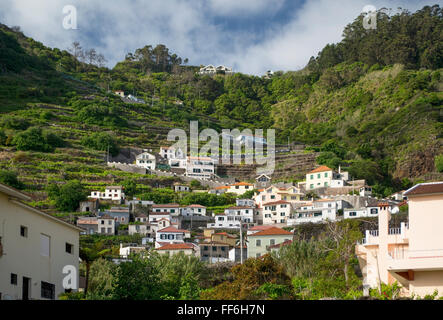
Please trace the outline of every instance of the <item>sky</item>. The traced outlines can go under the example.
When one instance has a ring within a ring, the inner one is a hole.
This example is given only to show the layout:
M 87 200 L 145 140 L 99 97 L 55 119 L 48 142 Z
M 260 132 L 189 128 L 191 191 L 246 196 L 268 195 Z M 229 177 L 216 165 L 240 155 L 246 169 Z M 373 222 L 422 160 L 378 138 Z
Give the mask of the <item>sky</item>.
M 305 66 L 311 56 L 315 56 L 326 44 L 339 42 L 342 38 L 342 32 L 345 26 L 359 16 L 365 6 L 371 5 L 378 9 L 383 8 L 392 8 L 394 14 L 399 6 L 412 12 L 420 9 L 424 6 L 438 4 L 437 0 L 432 1 L 408 0 L 271 0 L 123 0 L 0 0 L 0 22 L 9 26 L 19 26 L 24 33 L 47 46 L 68 49 L 74 41 L 79 41 L 84 49 L 93 48 L 104 55 L 108 61 L 107 66 L 111 68 L 119 61 L 124 60 L 125 55 L 147 45 L 163 44 L 180 57 L 189 59 L 189 65 L 223 65 L 232 67 L 234 71 L 250 74 L 261 75 L 268 70 L 298 70 Z M 77 29 L 65 29 L 63 22 L 72 11 L 62 11 L 68 4 L 76 8 Z

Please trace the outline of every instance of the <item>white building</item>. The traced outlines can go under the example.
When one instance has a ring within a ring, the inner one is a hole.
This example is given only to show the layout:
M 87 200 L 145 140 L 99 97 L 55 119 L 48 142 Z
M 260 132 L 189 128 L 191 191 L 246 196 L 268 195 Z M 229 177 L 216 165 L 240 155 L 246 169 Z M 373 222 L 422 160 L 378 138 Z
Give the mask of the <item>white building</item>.
M 190 231 L 181 229 L 179 229 L 173 226 L 170 226 L 165 228 L 157 230 L 156 235 L 156 240 L 155 247 L 158 248 L 165 244 L 170 243 L 170 244 L 175 243 L 184 243 L 185 239 L 190 238 Z
M 105 188 L 105 192 L 96 191 L 92 191 L 90 196 L 87 197 L 95 199 L 104 200 L 121 201 L 125 199 L 125 195 L 123 191 L 123 187 L 121 186 L 108 186 Z
M 205 216 L 206 214 L 206 207 L 201 205 L 195 204 L 191 204 L 193 205 L 189 205 L 181 209 L 181 214 L 184 216 Z
M 348 207 L 350 207 L 349 203 L 343 200 L 323 199 L 312 202 L 298 205 L 294 213 L 288 221 L 288 225 L 298 224 L 303 223 L 311 222 L 313 223 L 329 221 L 336 221 L 338 217 L 339 210 L 343 210 Z
M 143 246 L 139 246 L 136 244 L 129 244 L 125 246 L 124 247 L 122 243 L 120 245 L 119 254 L 121 258 L 126 259 L 132 254 L 136 254 L 141 253 L 146 251 L 146 248 Z
M 0 300 L 34 300 L 57 299 L 60 294 L 65 292 L 63 285 L 63 279 L 70 274 L 72 278 L 72 284 L 74 288 L 78 288 L 79 264 L 79 234 L 84 230 L 27 205 L 20 201 L 31 201 L 31 197 L 0 183 Z M 65 266 L 72 266 L 74 270 L 70 270 L 69 273 L 63 273 Z
M 238 194 L 236 195 L 241 195 L 248 191 L 250 191 L 254 189 L 254 185 L 250 183 L 244 182 L 237 182 L 239 183 L 235 183 L 228 186 L 229 187 L 226 192 L 233 193 Z
M 226 67 L 227 66 L 220 65 L 217 67 L 216 67 L 212 65 L 207 65 L 207 66 L 200 68 L 199 73 L 201 75 L 213 75 L 217 73 L 231 74 L 233 73 L 232 68 Z
M 292 207 L 290 202 L 282 200 L 278 200 L 280 201 L 268 202 L 263 204 L 262 213 L 262 220 L 264 225 L 275 224 L 286 224 L 287 220 L 290 216 L 292 212 Z
M 306 174 L 306 190 L 312 190 L 318 188 L 326 188 L 330 187 L 335 188 L 339 188 L 345 186 L 347 181 L 349 180 L 349 176 L 348 172 L 341 172 L 340 167 L 338 172 L 336 172 L 332 169 L 326 166 L 321 166 L 311 171 Z
M 172 147 L 161 146 L 160 149 L 160 153 L 159 151 L 160 156 L 164 158 L 165 159 L 185 159 L 185 156 L 181 148 L 175 149 L 177 148 L 170 146 Z
M 154 155 L 150 153 L 146 152 L 144 152 L 136 156 L 136 165 L 143 168 L 151 170 L 155 170 L 156 166 L 156 159 Z
M 214 162 L 211 158 L 207 157 L 188 157 L 186 167 L 186 176 L 197 178 L 206 179 L 210 179 L 215 173 L 215 166 Z
M 115 230 L 116 222 L 114 218 L 109 215 L 105 214 L 97 218 L 98 227 L 97 234 L 113 235 L 115 234 Z

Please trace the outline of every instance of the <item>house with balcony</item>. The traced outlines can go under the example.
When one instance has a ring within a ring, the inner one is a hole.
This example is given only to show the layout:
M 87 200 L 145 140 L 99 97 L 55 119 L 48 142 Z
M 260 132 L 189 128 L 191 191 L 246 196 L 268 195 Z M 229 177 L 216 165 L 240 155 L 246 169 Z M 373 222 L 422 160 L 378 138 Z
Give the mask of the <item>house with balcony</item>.
M 186 163 L 186 170 L 185 175 L 189 177 L 204 179 L 209 179 L 214 176 L 215 172 L 215 161 L 208 157 L 198 157 L 188 156 Z
M 268 202 L 263 204 L 262 215 L 262 220 L 264 225 L 277 224 L 286 224 L 287 220 L 292 214 L 292 206 L 290 202 L 282 200 L 278 200 L 280 201 Z
M 356 245 L 356 252 L 363 275 L 365 285 L 376 289 L 381 283 L 391 284 L 396 281 L 403 287 L 402 294 L 407 295 L 415 294 L 422 297 L 427 294 L 432 294 L 436 288 L 441 296 L 443 292 L 443 234 L 440 229 L 443 224 L 443 182 L 420 183 L 405 191 L 404 195 L 408 197 L 409 210 L 408 215 L 409 223 L 402 223 L 399 227 L 393 228 L 389 225 L 391 214 L 397 212 L 395 208 L 390 212 L 388 204 L 379 203 L 380 211 L 378 217 L 378 229 L 366 231 L 366 237 Z
M 293 233 L 277 227 L 273 227 L 267 229 L 256 232 L 252 234 L 248 235 L 248 243 L 247 248 L 248 254 L 248 258 L 256 258 L 271 252 L 271 247 L 277 244 L 283 243 L 293 239 Z
M 295 211 L 293 215 L 288 220 L 288 225 L 295 225 L 303 223 L 317 223 L 329 221 L 336 221 L 342 217 L 338 215 L 346 208 L 352 207 L 347 201 L 336 199 L 320 199 L 311 202 L 303 203 L 296 205 Z

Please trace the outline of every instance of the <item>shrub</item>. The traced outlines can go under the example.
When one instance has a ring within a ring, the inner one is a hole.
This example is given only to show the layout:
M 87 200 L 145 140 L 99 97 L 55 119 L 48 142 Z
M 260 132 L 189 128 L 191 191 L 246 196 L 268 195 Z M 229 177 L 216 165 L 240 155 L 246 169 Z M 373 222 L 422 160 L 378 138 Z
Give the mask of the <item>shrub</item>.
M 109 153 L 114 156 L 115 156 L 119 153 L 119 149 L 117 144 L 114 139 L 110 134 L 103 132 L 99 132 L 101 133 L 96 132 L 88 136 L 82 137 L 81 144 L 87 147 L 100 151 L 107 151 L 109 147 Z
M 87 199 L 86 191 L 83 186 L 78 180 L 73 180 L 68 182 L 60 187 L 53 183 L 48 185 L 46 189 L 49 198 L 55 201 L 57 209 L 66 212 L 72 212 L 76 210 L 79 206 L 79 202 Z
M 435 163 L 435 167 L 438 172 L 443 172 L 443 154 L 436 156 L 434 161 Z
M 22 182 L 18 180 L 17 175 L 17 173 L 10 171 L 4 170 L 0 170 L 0 182 L 4 184 L 12 187 L 18 189 L 22 189 L 24 186 Z
M 51 152 L 57 147 L 61 147 L 65 146 L 65 142 L 59 137 L 55 134 L 48 131 L 44 131 L 40 128 L 35 127 L 31 127 L 25 131 L 19 133 L 13 138 L 12 143 L 19 150 L 26 151 L 30 151 Z

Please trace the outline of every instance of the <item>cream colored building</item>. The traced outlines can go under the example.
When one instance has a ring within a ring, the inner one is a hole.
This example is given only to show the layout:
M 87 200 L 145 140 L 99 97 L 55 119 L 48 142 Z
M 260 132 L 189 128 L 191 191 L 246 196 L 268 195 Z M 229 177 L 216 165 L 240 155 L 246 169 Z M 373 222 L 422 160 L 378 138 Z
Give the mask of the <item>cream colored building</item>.
M 4 300 L 27 299 L 57 299 L 60 293 L 64 293 L 63 280 L 69 273 L 63 274 L 64 266 L 71 266 L 75 271 L 72 275 L 74 288 L 78 288 L 79 244 L 79 235 L 82 229 L 40 211 L 25 204 L 20 201 L 31 201 L 30 197 L 10 187 L 0 184 L 0 299 Z
M 185 255 L 190 256 L 194 256 L 198 257 L 200 256 L 199 251 L 199 247 L 191 243 L 169 243 L 171 244 L 166 244 L 160 247 L 155 249 L 159 254 L 167 254 L 172 255 L 182 253 Z
M 293 186 L 286 188 L 281 188 L 271 185 L 270 187 L 263 189 L 259 189 L 257 194 L 255 194 L 254 199 L 256 204 L 258 208 L 262 208 L 264 203 L 278 201 L 282 200 L 287 201 L 293 203 L 297 203 L 303 201 L 304 193 L 297 187 Z
M 291 215 L 292 209 L 291 203 L 287 201 L 280 200 L 278 201 L 263 203 L 262 216 L 263 225 L 276 224 L 286 224 L 287 220 Z
M 367 231 L 365 239 L 355 247 L 364 278 L 364 283 L 372 287 L 378 287 L 379 283 L 392 283 L 396 281 L 403 286 L 403 295 L 410 295 L 415 294 L 422 297 L 427 294 L 432 294 L 436 288 L 439 292 L 439 296 L 443 296 L 443 234 L 442 230 L 443 222 L 443 182 L 417 184 L 403 194 L 409 198 L 409 224 L 404 223 L 398 228 L 389 228 L 390 213 L 387 206 L 381 206 L 378 218 L 379 222 L 378 230 Z
M 254 189 L 254 185 L 250 183 L 244 182 L 240 182 L 228 186 L 227 191 L 225 192 L 234 193 L 238 195 L 241 195 L 248 191 L 250 191 Z
M 339 188 L 345 186 L 347 180 L 349 180 L 349 176 L 348 172 L 342 172 L 340 168 L 338 172 L 336 172 L 332 169 L 328 167 L 323 165 L 311 171 L 306 174 L 306 190 L 312 190 L 318 188 L 324 188 L 322 187 L 328 188 L 330 187 L 335 188 Z
M 273 228 L 268 228 L 249 235 L 248 236 L 248 243 L 247 254 L 248 258 L 254 258 L 259 257 L 265 254 L 270 252 L 270 246 L 276 245 L 292 239 L 293 237 L 293 233 L 277 227 L 271 227 Z

